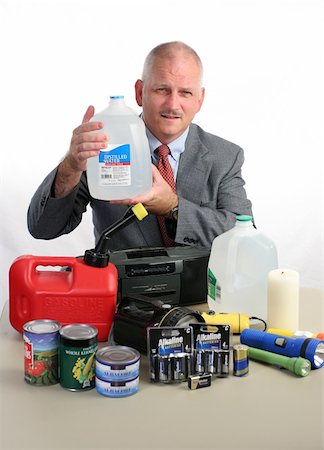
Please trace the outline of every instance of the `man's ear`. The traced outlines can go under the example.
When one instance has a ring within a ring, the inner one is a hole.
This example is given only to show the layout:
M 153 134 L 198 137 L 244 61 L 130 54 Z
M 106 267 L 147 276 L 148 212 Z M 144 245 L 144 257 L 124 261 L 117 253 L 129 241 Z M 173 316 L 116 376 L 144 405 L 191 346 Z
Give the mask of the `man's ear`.
M 135 84 L 135 96 L 137 103 L 141 108 L 142 105 L 142 98 L 143 84 L 142 80 L 138 79 Z
M 204 100 L 205 94 L 205 88 L 201 88 L 201 91 L 198 103 L 198 108 L 196 112 L 199 112 L 202 106 Z

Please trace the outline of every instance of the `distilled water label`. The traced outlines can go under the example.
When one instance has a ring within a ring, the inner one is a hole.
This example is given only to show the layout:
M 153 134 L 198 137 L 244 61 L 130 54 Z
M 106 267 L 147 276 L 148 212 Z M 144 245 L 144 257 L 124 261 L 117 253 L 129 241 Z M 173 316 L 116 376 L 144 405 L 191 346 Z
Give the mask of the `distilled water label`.
M 101 186 L 131 186 L 131 167 L 130 148 L 130 144 L 116 145 L 108 144 L 107 149 L 105 150 L 101 150 L 99 154 L 99 182 Z

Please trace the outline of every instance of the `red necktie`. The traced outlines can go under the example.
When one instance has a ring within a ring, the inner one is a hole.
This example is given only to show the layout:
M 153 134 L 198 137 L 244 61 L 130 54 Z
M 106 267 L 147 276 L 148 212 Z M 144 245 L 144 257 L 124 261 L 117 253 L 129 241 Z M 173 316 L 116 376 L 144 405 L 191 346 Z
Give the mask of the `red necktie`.
M 174 193 L 176 190 L 174 179 L 173 171 L 168 158 L 170 151 L 169 147 L 163 144 L 157 149 L 159 157 L 157 167 L 159 171 L 162 176 L 171 187 Z M 158 220 L 164 245 L 167 247 L 174 246 L 174 241 L 171 239 L 169 237 L 166 230 L 165 219 L 163 216 L 158 216 Z

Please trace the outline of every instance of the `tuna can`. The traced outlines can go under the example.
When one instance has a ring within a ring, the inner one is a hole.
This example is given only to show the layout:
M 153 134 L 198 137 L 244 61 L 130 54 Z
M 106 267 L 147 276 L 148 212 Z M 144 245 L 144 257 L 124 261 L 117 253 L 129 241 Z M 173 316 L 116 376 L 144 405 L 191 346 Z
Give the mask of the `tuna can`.
M 136 350 L 126 346 L 108 346 L 98 350 L 96 357 L 96 388 L 99 393 L 111 397 L 123 397 L 131 395 L 137 392 L 139 383 L 140 353 Z
M 60 383 L 63 388 L 72 391 L 88 390 L 95 387 L 95 356 L 98 346 L 98 331 L 96 327 L 85 324 L 70 324 L 61 328 L 60 333 L 59 359 L 60 377 Z
M 239 377 L 247 375 L 249 371 L 248 352 L 248 346 L 242 344 L 238 344 L 233 346 L 233 375 L 235 376 L 239 376 Z
M 139 376 L 132 380 L 123 380 L 125 381 L 118 380 L 112 381 L 102 380 L 96 376 L 96 388 L 97 392 L 103 395 L 110 397 L 126 397 L 134 394 L 138 391 L 139 381 Z
M 24 352 L 24 378 L 27 383 L 39 386 L 46 386 L 58 383 L 58 352 L 60 323 L 52 320 L 42 319 L 28 322 L 23 326 Z
M 140 355 L 138 351 L 132 348 L 124 346 L 107 346 L 109 347 L 104 347 L 98 350 L 96 357 L 96 376 L 102 380 L 111 381 L 125 381 L 131 380 L 139 376 Z

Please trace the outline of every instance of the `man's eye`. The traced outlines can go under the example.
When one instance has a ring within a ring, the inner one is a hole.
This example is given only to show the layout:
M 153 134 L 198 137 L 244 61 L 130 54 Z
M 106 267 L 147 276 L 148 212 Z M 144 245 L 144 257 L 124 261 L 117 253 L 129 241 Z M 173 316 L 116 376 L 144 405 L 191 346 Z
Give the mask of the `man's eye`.
M 181 93 L 184 97 L 188 97 L 192 96 L 192 92 L 190 91 L 182 91 Z

